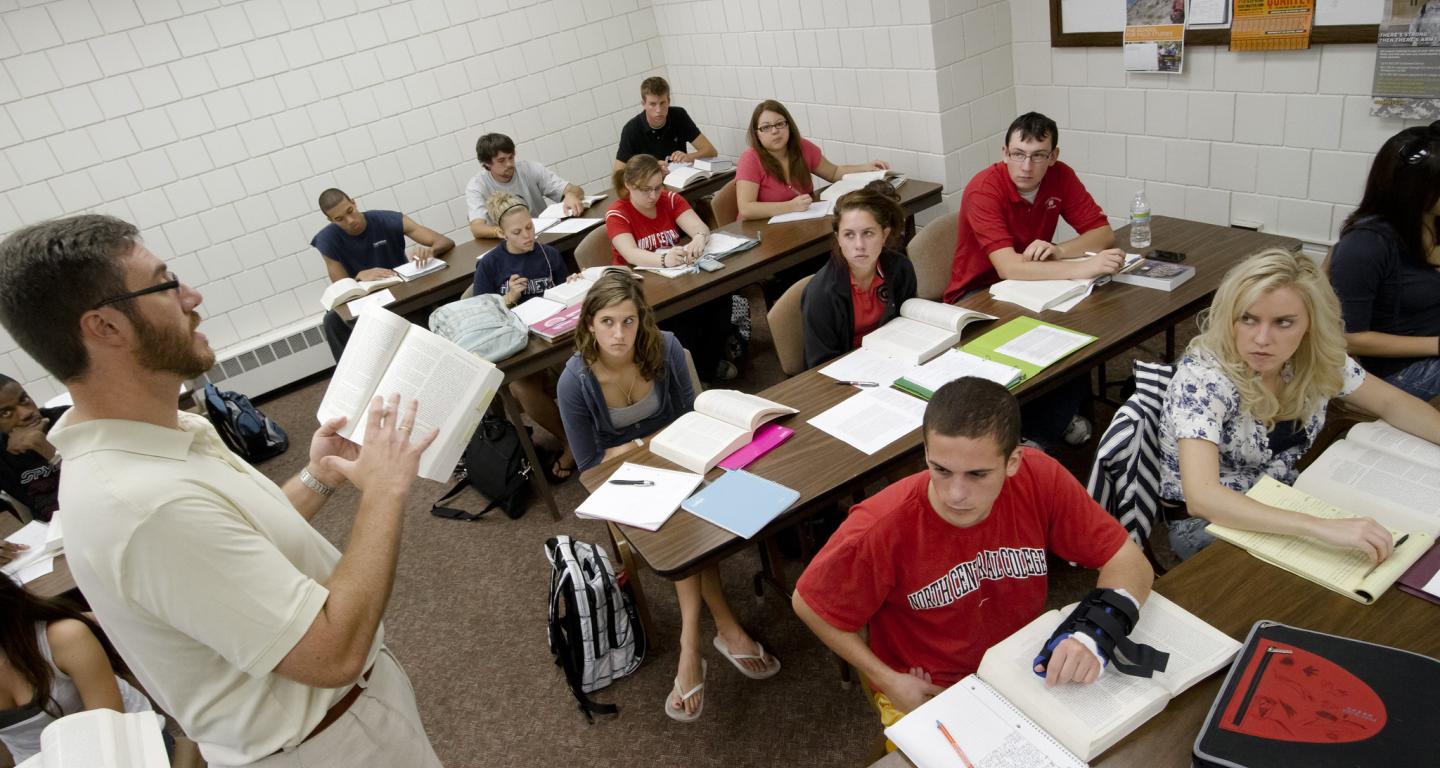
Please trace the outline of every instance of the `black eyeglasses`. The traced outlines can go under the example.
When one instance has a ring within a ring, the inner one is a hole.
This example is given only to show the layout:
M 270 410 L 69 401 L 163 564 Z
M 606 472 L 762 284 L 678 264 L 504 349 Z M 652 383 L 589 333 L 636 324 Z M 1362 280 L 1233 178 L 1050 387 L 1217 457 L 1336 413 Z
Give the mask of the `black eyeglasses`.
M 145 295 L 179 289 L 180 282 L 173 272 L 166 271 L 167 281 L 158 284 L 112 297 L 98 303 L 91 309 L 98 309 L 119 302 L 140 297 Z

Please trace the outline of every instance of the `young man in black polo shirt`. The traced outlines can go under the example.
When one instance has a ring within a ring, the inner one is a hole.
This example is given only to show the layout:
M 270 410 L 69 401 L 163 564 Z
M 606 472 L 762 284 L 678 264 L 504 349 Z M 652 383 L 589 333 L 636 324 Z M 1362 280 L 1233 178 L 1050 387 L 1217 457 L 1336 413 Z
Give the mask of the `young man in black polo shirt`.
M 717 156 L 717 149 L 700 131 L 698 127 L 683 108 L 670 106 L 670 89 L 667 81 L 660 77 L 649 77 L 642 82 L 641 89 L 643 111 L 624 125 L 614 163 L 614 170 L 621 170 L 630 158 L 638 154 L 648 154 L 657 158 L 667 168 L 669 162 L 691 162 L 698 158 Z M 687 144 L 695 146 L 695 151 L 687 152 Z
M 28 508 L 35 519 L 49 522 L 57 508 L 60 473 L 60 459 L 55 448 L 47 439 L 50 427 L 68 407 L 41 408 L 31 399 L 21 384 L 8 376 L 0 373 L 0 450 L 0 488 Z M 13 551 L 3 550 L 0 554 L 0 563 L 13 557 Z

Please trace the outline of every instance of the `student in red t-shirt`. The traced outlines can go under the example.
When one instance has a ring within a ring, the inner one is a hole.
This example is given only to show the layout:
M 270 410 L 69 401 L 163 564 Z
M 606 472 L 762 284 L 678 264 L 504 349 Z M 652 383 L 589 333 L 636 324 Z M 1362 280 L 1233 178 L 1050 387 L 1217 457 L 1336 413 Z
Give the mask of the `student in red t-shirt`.
M 647 154 L 636 154 L 613 174 L 612 181 L 617 199 L 606 213 L 606 230 L 612 244 L 613 264 L 661 268 L 692 265 L 701 257 L 711 232 L 682 196 L 664 187 L 664 174 L 659 160 Z M 676 335 L 691 354 L 702 378 L 708 381 L 727 381 L 737 377 L 738 369 L 725 355 L 727 338 L 731 332 L 731 299 L 723 297 L 682 313 L 661 324 L 662 328 Z M 682 245 L 678 242 L 687 234 L 692 239 Z
M 827 646 L 860 670 L 886 726 L 978 668 L 983 652 L 1043 613 L 1047 589 L 1047 551 L 1087 568 L 1099 568 L 1097 586 L 1113 598 L 1122 595 L 1138 607 L 1148 596 L 1154 575 L 1140 549 L 1062 466 L 1041 452 L 1019 446 L 1020 417 L 1017 401 L 1003 386 L 969 376 L 943 386 L 926 407 L 923 429 L 927 470 L 899 481 L 857 506 L 799 578 L 792 603 L 798 615 Z M 1034 670 L 1045 675 L 1047 685 L 1094 681 L 1102 670 L 1101 654 L 1078 634 L 1052 638 L 1050 662 Z
M 1003 279 L 1032 280 L 1087 278 L 1116 273 L 1123 264 L 1125 252 L 1114 248 L 1114 235 L 1107 218 L 1069 166 L 1059 161 L 1058 128 L 1054 120 L 1032 111 L 1017 118 L 1007 130 L 1000 161 L 984 169 L 968 183 L 962 195 L 955 255 L 944 301 L 949 304 Z M 1089 396 L 1088 379 L 1077 378 L 1025 407 L 1026 438 L 1044 450 L 1061 441 L 1078 446 L 1091 438 L 1090 424 L 1078 415 L 1079 405 Z M 1061 217 L 1080 235 L 1062 243 L 1053 242 Z M 1095 256 L 1076 262 L 1088 252 L 1098 252 Z
M 1086 278 L 1115 273 L 1123 264 L 1124 252 L 1114 248 L 1114 234 L 1105 215 L 1069 166 L 1059 161 L 1058 128 L 1054 120 L 1033 111 L 1016 118 L 1007 131 L 1000 161 L 979 172 L 966 186 L 962 196 L 956 249 L 950 282 L 943 297 L 948 304 L 1003 279 L 1025 280 Z M 1080 235 L 1062 243 L 1052 242 L 1061 217 Z M 1098 256 L 1079 262 L 1066 260 L 1084 256 L 1085 252 L 1100 252 Z
M 811 368 L 859 347 L 862 337 L 899 315 L 900 305 L 917 294 L 917 283 L 914 269 L 906 254 L 888 247 L 893 234 L 903 231 L 905 214 L 896 199 L 897 193 L 884 181 L 875 181 L 865 188 L 842 195 L 837 202 L 834 217 L 835 249 L 827 262 L 806 286 L 802 298 L 805 366 Z

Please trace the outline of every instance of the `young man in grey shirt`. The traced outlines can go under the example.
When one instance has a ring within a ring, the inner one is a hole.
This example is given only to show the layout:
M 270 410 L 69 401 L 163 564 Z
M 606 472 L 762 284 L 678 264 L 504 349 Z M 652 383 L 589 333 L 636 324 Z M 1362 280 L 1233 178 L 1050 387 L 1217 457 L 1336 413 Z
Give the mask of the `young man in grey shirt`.
M 465 190 L 471 231 L 475 238 L 501 239 L 502 235 L 498 226 L 487 218 L 485 199 L 494 192 L 502 190 L 514 193 L 528 205 L 532 216 L 538 216 L 547 206 L 547 200 L 562 201 L 566 215 L 579 215 L 584 212 L 583 189 L 564 180 L 539 162 L 516 159 L 515 144 L 510 137 L 496 132 L 482 135 L 476 144 L 476 151 L 482 170 L 469 181 Z

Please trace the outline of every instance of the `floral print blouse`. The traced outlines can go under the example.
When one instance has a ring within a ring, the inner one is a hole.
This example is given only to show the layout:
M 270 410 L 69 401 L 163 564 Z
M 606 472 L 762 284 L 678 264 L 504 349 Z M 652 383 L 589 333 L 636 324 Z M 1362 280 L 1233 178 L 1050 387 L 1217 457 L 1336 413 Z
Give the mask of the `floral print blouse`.
M 1313 443 L 1324 423 L 1328 401 L 1322 402 L 1302 421 L 1304 440 L 1277 454 L 1271 452 L 1268 434 L 1263 423 L 1241 410 L 1239 390 L 1222 370 L 1217 359 L 1207 351 L 1188 352 L 1181 360 L 1165 394 L 1161 411 L 1160 436 L 1161 462 L 1161 497 L 1173 501 L 1184 501 L 1178 453 L 1178 440 L 1189 438 L 1205 440 L 1219 446 L 1219 480 L 1223 486 L 1242 493 L 1247 492 L 1263 474 L 1287 484 L 1295 482 L 1297 462 Z M 1347 396 L 1360 387 L 1366 374 L 1356 361 L 1347 356 L 1344 365 L 1343 384 L 1338 397 Z

